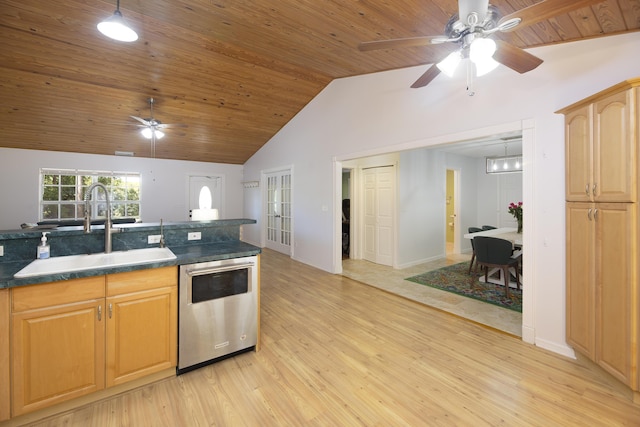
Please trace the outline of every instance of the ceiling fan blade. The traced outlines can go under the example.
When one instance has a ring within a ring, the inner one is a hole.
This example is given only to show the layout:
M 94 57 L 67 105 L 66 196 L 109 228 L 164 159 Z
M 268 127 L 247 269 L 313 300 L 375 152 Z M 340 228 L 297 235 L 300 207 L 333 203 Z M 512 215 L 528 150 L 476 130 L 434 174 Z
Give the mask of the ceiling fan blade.
M 153 124 L 148 121 L 139 117 L 133 116 L 129 116 L 134 119 L 138 121 L 147 127 L 152 125 Z
M 363 42 L 358 45 L 358 49 L 361 51 L 368 51 L 382 49 L 391 49 L 403 47 L 418 46 L 423 46 L 435 43 L 441 43 L 447 41 L 447 36 L 419 36 L 421 37 L 403 38 L 375 41 Z
M 434 64 L 417 80 L 411 85 L 411 88 L 418 88 L 423 87 L 427 85 L 436 77 L 440 74 L 440 69 Z
M 501 40 L 496 40 L 497 49 L 493 56 L 493 59 L 510 68 L 522 74 L 532 70 L 539 66 L 543 61 L 543 60 L 527 52 L 520 48 Z
M 154 127 L 158 129 L 175 128 L 186 128 L 189 126 L 185 124 L 169 124 L 159 123 L 154 126 Z
M 521 18 L 520 24 L 514 27 L 503 30 L 506 31 L 514 31 L 540 22 L 561 14 L 565 14 L 574 10 L 589 6 L 593 4 L 604 2 L 606 0 L 576 0 L 572 1 L 562 0 L 545 0 L 502 17 L 498 24 L 510 19 Z

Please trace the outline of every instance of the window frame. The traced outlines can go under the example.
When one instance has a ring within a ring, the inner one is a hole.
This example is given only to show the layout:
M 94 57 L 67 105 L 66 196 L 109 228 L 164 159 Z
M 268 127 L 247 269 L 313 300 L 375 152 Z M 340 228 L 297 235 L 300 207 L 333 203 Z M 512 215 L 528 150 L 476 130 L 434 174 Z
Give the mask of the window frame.
M 137 221 L 141 221 L 142 215 L 142 195 L 141 174 L 137 172 L 107 171 L 72 169 L 40 168 L 39 173 L 38 222 L 83 220 L 84 216 L 84 195 L 87 188 L 94 183 L 101 182 L 107 187 L 111 204 L 112 218 L 133 218 Z M 106 204 L 103 193 L 98 190 L 94 190 L 91 200 L 91 212 L 93 218 L 106 217 Z M 45 182 L 48 176 L 57 176 L 52 184 Z M 129 197 L 137 193 L 137 199 Z

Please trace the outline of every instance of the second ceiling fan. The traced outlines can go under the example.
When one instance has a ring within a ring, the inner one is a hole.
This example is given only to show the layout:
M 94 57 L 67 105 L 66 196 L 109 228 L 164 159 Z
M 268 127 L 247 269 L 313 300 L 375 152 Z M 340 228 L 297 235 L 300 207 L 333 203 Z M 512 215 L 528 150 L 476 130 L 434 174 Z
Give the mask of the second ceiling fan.
M 445 27 L 444 35 L 393 39 L 360 43 L 358 48 L 362 51 L 399 48 L 413 46 L 446 45 L 443 55 L 439 49 L 434 64 L 417 80 L 412 84 L 411 88 L 425 87 L 442 72 L 451 75 L 460 60 L 468 58 L 470 62 L 468 76 L 468 89 L 473 96 L 473 93 L 469 86 L 473 75 L 481 75 L 491 70 L 500 63 L 522 74 L 532 70 L 541 64 L 543 60 L 505 41 L 493 40 L 492 35 L 497 32 L 507 32 L 522 29 L 558 15 L 564 14 L 580 8 L 603 2 L 605 0 L 545 0 L 502 17 L 497 8 L 489 4 L 489 0 L 458 0 L 459 12 L 451 17 Z M 475 73 L 470 67 L 475 67 Z
M 156 141 L 164 137 L 165 133 L 161 130 L 173 127 L 187 127 L 183 124 L 165 124 L 154 118 L 153 107 L 155 101 L 151 96 L 148 100 L 150 108 L 150 118 L 142 118 L 131 115 L 131 118 L 141 123 L 138 125 L 141 129 L 141 134 L 146 138 L 151 140 L 151 156 L 155 158 L 155 149 Z

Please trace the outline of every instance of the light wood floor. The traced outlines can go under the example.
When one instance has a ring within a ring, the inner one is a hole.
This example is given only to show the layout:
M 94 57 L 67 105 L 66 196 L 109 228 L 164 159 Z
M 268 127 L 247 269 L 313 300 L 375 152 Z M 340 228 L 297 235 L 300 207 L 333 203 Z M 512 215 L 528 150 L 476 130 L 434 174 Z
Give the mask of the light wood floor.
M 517 336 L 522 338 L 522 313 L 452 293 L 408 281 L 406 278 L 451 265 L 462 262 L 469 263 L 471 255 L 449 253 L 443 258 L 402 269 L 394 269 L 393 267 L 376 264 L 365 260 L 342 259 L 343 275 L 350 278 L 387 291 L 425 304 Z
M 527 344 L 517 338 L 338 275 L 332 275 L 294 261 L 276 252 L 265 250 L 262 257 L 262 351 L 248 353 L 34 424 L 38 426 L 393 426 L 640 426 L 640 407 L 631 404 L 631 394 L 592 365 L 563 358 Z

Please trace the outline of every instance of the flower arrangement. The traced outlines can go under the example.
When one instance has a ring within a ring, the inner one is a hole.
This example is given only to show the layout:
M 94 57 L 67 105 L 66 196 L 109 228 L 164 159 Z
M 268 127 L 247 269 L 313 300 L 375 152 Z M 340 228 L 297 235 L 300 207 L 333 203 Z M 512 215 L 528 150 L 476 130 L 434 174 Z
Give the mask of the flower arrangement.
M 522 232 L 523 210 L 522 206 L 523 204 L 524 203 L 520 202 L 515 203 L 513 202 L 509 204 L 508 208 L 508 212 L 513 215 L 515 219 L 516 219 L 518 224 L 518 228 L 517 232 L 520 233 Z

